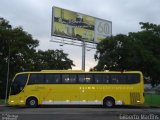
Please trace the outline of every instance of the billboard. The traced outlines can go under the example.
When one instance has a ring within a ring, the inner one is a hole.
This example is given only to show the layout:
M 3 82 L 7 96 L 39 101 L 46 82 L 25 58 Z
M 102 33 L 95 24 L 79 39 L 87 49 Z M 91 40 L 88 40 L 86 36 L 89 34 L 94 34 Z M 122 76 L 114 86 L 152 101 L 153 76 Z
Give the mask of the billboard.
M 52 30 L 51 35 L 54 36 L 64 37 L 74 39 L 80 40 L 84 40 L 88 42 L 92 42 L 97 43 L 105 38 L 112 35 L 112 22 L 105 20 L 104 20 L 86 15 L 68 10 L 56 7 L 53 7 L 52 10 Z

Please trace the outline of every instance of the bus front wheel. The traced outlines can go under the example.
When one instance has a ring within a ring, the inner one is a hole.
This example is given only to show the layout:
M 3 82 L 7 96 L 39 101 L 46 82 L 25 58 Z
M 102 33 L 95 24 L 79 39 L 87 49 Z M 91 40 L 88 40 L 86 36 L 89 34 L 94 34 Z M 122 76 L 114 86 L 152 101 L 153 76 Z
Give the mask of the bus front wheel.
M 38 102 L 37 98 L 33 97 L 31 97 L 27 99 L 26 103 L 27 107 L 34 108 L 38 106 Z
M 111 108 L 115 106 L 115 102 L 114 98 L 110 97 L 106 97 L 103 101 L 103 103 L 104 107 Z

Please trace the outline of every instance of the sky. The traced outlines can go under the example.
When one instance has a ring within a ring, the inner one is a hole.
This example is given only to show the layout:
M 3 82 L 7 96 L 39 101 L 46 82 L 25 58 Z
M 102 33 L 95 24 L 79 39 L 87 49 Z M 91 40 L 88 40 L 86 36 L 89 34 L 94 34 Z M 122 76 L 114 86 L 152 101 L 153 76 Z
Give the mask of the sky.
M 160 0 L 0 0 L 0 16 L 8 20 L 13 27 L 17 27 L 19 26 L 32 35 L 34 39 L 38 39 L 40 41 L 40 45 L 37 49 L 45 50 L 52 49 L 59 49 L 64 50 L 65 53 L 69 54 L 69 58 L 74 61 L 75 67 L 72 69 L 81 69 L 82 57 L 82 49 L 83 48 L 71 45 L 66 45 L 60 46 L 60 44 L 54 42 L 50 42 L 51 39 L 55 39 L 51 35 L 51 26 L 52 10 L 52 6 L 56 6 L 62 8 L 77 12 L 107 20 L 112 21 L 112 35 L 123 34 L 128 34 L 128 32 L 135 32 L 140 31 L 140 27 L 139 22 L 148 22 L 158 24 L 160 24 Z M 98 63 L 94 59 L 94 55 L 96 51 L 94 48 L 90 50 L 86 50 L 86 71 L 93 67 Z

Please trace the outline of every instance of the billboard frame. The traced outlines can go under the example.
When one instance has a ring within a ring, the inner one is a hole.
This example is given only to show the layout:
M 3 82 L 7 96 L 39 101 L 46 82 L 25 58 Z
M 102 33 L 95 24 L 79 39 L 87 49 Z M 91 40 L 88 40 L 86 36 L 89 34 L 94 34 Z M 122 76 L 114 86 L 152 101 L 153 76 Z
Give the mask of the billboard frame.
M 113 36 L 112 35 L 112 21 L 107 20 L 96 17 L 94 17 L 90 15 L 85 14 L 78 12 L 70 10 L 55 6 L 52 6 L 52 18 L 51 22 L 52 20 L 51 27 L 51 36 L 53 36 L 65 38 L 69 39 L 76 40 L 84 42 L 95 43 L 93 44 L 97 44 L 101 41 L 100 39 L 98 43 L 95 37 L 96 35 L 96 29 L 95 31 L 96 27 L 95 29 L 96 25 L 96 22 L 94 24 L 94 40 L 92 41 L 84 39 L 86 38 L 81 38 L 71 37 L 63 35 L 58 35 L 54 33 L 54 27 L 55 29 L 54 25 L 55 27 L 54 22 L 55 22 L 54 17 L 54 8 L 56 8 L 68 11 L 75 13 L 80 14 L 84 16 L 87 16 L 95 19 L 95 22 L 96 20 L 107 21 L 105 22 L 110 24 L 109 32 L 110 31 L 108 38 L 109 37 Z M 107 38 L 107 36 L 104 38 L 103 39 Z

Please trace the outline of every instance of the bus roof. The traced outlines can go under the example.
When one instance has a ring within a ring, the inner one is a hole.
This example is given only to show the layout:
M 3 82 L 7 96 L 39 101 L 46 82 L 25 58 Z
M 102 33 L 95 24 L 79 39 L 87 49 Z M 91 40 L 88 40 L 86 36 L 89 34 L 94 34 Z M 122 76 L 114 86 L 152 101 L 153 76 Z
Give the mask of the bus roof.
M 24 72 L 20 72 L 16 74 L 32 73 L 137 73 L 141 74 L 143 72 L 139 71 L 88 71 L 88 72 L 81 70 L 40 70 L 42 71 L 38 71 L 32 72 L 34 71 Z
M 42 70 L 39 72 L 85 72 L 82 70 Z

